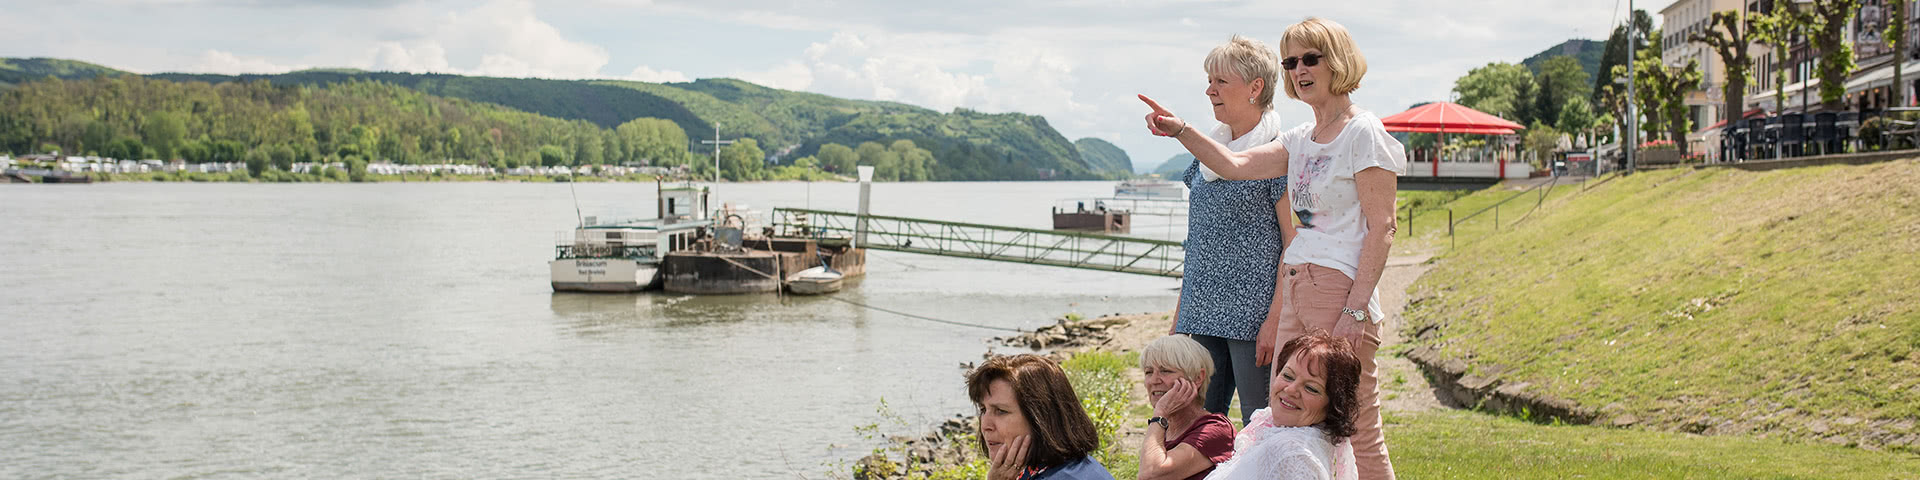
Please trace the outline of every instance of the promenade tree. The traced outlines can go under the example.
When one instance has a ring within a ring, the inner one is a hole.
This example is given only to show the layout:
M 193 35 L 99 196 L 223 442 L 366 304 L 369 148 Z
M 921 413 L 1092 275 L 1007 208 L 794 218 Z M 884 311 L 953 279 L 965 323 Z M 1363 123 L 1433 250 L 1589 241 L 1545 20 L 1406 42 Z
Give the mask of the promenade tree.
M 1724 67 L 1725 82 L 1722 86 L 1722 96 L 1725 103 L 1724 111 L 1730 123 L 1746 111 L 1745 94 L 1751 74 L 1753 60 L 1749 53 L 1749 46 L 1755 42 L 1752 36 L 1754 19 L 1745 17 L 1741 11 L 1714 11 L 1707 30 L 1689 35 L 1689 41 L 1705 44 L 1714 49 L 1721 59 Z
M 1909 47 L 1906 32 L 1908 3 L 1904 1 L 1896 1 L 1893 19 L 1886 28 L 1882 38 L 1893 39 L 1893 45 L 1897 56 L 1892 63 L 1892 85 L 1904 85 L 1902 67 Z M 1902 106 L 1906 105 L 1906 101 L 1903 97 L 1904 88 L 1891 88 L 1891 105 Z
M 1619 98 L 1623 98 L 1627 87 L 1619 78 L 1607 73 L 1615 71 L 1615 67 L 1623 67 L 1628 61 L 1628 46 L 1630 41 L 1635 52 L 1645 51 L 1651 38 L 1649 35 L 1653 28 L 1652 17 L 1644 10 L 1634 10 L 1630 16 L 1633 36 L 1628 38 L 1628 24 L 1615 27 L 1606 43 L 1601 60 L 1594 78 L 1594 83 L 1589 100 L 1595 105 L 1609 105 L 1601 100 L 1605 87 L 1613 87 L 1614 95 Z M 1615 114 L 1616 118 L 1624 118 L 1624 103 L 1621 103 L 1621 113 Z
M 1820 97 L 1825 110 L 1836 111 L 1844 108 L 1845 82 L 1856 66 L 1851 42 L 1847 38 L 1848 25 L 1862 6 L 1863 0 L 1811 0 L 1805 7 L 1789 10 L 1795 12 L 1806 29 L 1809 41 L 1820 56 L 1815 64 L 1817 76 L 1821 80 Z
M 1788 55 L 1787 46 L 1794 36 L 1801 33 L 1804 27 L 1800 23 L 1800 18 L 1791 12 L 1790 3 L 1780 2 L 1772 13 L 1752 15 L 1748 21 L 1750 36 L 1757 43 L 1765 44 L 1773 49 L 1772 56 L 1775 61 L 1773 88 L 1776 111 L 1785 105 L 1785 87 L 1787 83 L 1787 69 L 1779 66 Z
M 1642 52 L 1634 65 L 1635 96 L 1634 100 L 1640 107 L 1646 121 L 1642 126 L 1649 139 L 1663 137 L 1675 143 L 1683 154 L 1691 151 L 1685 136 L 1692 128 L 1684 100 L 1686 93 L 1698 88 L 1702 75 L 1697 60 L 1689 59 L 1684 66 L 1667 65 L 1660 57 L 1660 36 L 1657 30 L 1653 35 L 1649 50 Z M 1624 66 L 1616 67 L 1615 75 L 1625 75 Z
M 1533 103 L 1532 119 L 1537 119 L 1544 122 L 1557 124 L 1564 108 L 1575 98 L 1583 98 L 1587 96 L 1587 86 L 1585 82 L 1587 73 L 1576 58 L 1566 55 L 1560 55 L 1548 59 L 1540 64 L 1539 71 L 1534 77 L 1534 82 L 1537 88 Z
M 1524 124 L 1534 121 L 1531 109 L 1539 89 L 1531 72 L 1523 65 L 1500 62 L 1494 62 L 1471 70 L 1468 74 L 1456 80 L 1453 91 L 1458 94 L 1457 104 Z

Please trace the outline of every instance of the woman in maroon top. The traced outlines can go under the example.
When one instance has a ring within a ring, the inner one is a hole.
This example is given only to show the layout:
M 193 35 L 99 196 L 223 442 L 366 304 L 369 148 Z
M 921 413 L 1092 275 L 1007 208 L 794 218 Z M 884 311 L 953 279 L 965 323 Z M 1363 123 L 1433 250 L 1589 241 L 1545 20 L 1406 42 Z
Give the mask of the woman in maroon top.
M 1212 358 L 1206 349 L 1194 340 L 1182 335 L 1172 335 L 1152 341 L 1141 354 L 1141 367 L 1153 412 L 1139 456 L 1139 480 L 1178 479 L 1200 480 L 1213 470 L 1215 465 L 1230 459 L 1233 451 L 1234 427 L 1225 415 L 1205 411 L 1205 392 L 1196 385 L 1208 378 L 1213 369 Z

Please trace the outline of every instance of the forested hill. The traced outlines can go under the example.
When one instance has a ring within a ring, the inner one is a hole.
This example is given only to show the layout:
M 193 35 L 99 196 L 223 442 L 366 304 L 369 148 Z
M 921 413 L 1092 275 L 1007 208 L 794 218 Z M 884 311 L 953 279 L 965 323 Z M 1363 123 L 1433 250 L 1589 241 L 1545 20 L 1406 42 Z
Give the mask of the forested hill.
M 266 84 L 275 88 L 309 86 L 308 92 L 328 91 L 335 85 L 386 84 L 444 98 L 493 104 L 566 122 L 575 119 L 610 131 L 637 119 L 662 119 L 677 126 L 680 134 L 696 139 L 711 135 L 717 123 L 724 138 L 754 138 L 757 147 L 779 164 L 812 155 L 824 144 L 855 146 L 869 141 L 887 145 L 898 140 L 911 140 L 934 155 L 927 176 L 940 180 L 1014 180 L 1114 178 L 1125 174 L 1087 165 L 1076 148 L 1040 117 L 1015 113 L 987 114 L 960 109 L 945 113 L 899 103 L 842 99 L 818 94 L 773 89 L 733 79 L 704 79 L 692 82 L 659 84 L 632 81 L 519 79 L 327 69 L 267 75 L 152 74 L 144 77 L 172 82 L 223 84 Z M 132 74 L 71 60 L 0 58 L 0 91 L 52 77 L 72 80 Z M 76 140 L 83 132 L 54 132 L 89 123 L 77 118 L 63 118 L 23 135 L 17 125 L 14 138 L 0 137 L 0 148 L 23 153 L 63 137 Z M 571 136 L 562 136 L 573 141 L 556 145 L 569 152 L 567 163 L 583 162 L 592 148 L 568 143 L 586 143 Z M 412 138 L 444 137 L 451 128 L 442 124 L 433 128 L 410 128 Z M 502 153 L 525 163 L 534 157 L 510 150 Z M 489 158 L 454 157 L 454 161 L 481 163 Z M 695 142 L 690 155 L 711 152 Z M 144 117 L 146 112 L 119 112 L 121 117 Z M 246 138 L 208 138 L 212 141 L 254 141 Z M 99 117 L 103 114 L 82 112 L 75 115 Z M 238 91 L 214 89 L 213 94 Z M 115 131 L 124 136 L 138 131 Z
M 1111 173 L 1119 175 L 1131 176 L 1133 168 L 1131 159 L 1125 151 L 1109 142 L 1093 137 L 1086 137 L 1075 141 L 1074 144 L 1080 155 L 1083 162 L 1096 172 Z
M 47 58 L 0 58 L 0 89 L 9 88 L 20 83 L 52 77 L 59 78 L 89 78 L 97 76 L 127 75 L 129 73 L 102 66 L 78 61 Z
M 517 79 L 330 69 L 263 75 L 152 74 L 144 77 L 166 81 L 251 84 L 263 81 L 275 87 L 309 86 L 325 92 L 331 85 L 374 83 L 393 85 L 438 97 L 488 103 L 563 121 L 579 120 L 608 130 L 640 118 L 664 119 L 695 140 L 712 137 L 716 123 L 723 138 L 749 138 L 777 164 L 815 154 L 825 144 L 855 146 L 867 142 L 886 144 L 907 139 L 934 155 L 927 176 L 937 180 L 1018 180 L 1118 178 L 1127 173 L 1088 165 L 1075 145 L 1052 128 L 1043 117 L 1015 113 L 987 114 L 961 109 L 944 113 L 901 103 L 842 99 L 823 95 L 774 89 L 732 79 L 706 79 L 681 83 L 653 83 L 612 80 L 577 80 Z M 31 59 L 43 64 L 10 76 L 0 65 L 1 90 L 50 76 L 73 80 L 126 73 L 108 68 L 64 60 Z M 11 139 L 37 148 L 50 138 Z M 711 151 L 695 142 L 690 154 L 705 154 Z M 7 59 L 7 64 L 22 64 L 27 60 Z M 62 122 L 85 124 L 73 118 Z
M 492 104 L 435 96 L 388 83 L 355 81 L 317 87 L 256 82 L 232 83 L 175 82 L 133 75 L 74 80 L 46 79 L 22 83 L 0 94 L 0 151 L 93 154 L 122 159 L 178 158 L 193 162 L 269 161 L 282 169 L 295 162 L 386 161 L 415 164 L 453 162 L 494 166 L 616 164 L 686 165 L 694 157 L 687 151 L 688 137 L 675 123 L 642 117 L 609 129 L 585 121 L 557 119 Z M 691 162 L 697 168 L 710 163 Z

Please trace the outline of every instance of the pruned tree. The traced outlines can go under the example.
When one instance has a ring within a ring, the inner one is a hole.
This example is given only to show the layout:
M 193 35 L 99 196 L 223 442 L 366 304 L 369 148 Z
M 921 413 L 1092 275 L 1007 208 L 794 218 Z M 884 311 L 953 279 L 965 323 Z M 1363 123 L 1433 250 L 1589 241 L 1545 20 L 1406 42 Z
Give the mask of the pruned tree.
M 1821 80 L 1820 97 L 1825 109 L 1830 111 L 1842 109 L 1846 91 L 1844 83 L 1855 67 L 1852 45 L 1846 35 L 1848 25 L 1861 7 L 1863 0 L 1810 0 L 1804 8 L 1790 9 L 1797 17 L 1814 49 L 1821 55 L 1815 64 L 1817 77 Z
M 1745 110 L 1745 94 L 1753 63 L 1748 47 L 1755 42 L 1752 38 L 1753 22 L 1738 11 L 1721 11 L 1713 13 L 1707 30 L 1689 35 L 1689 41 L 1705 44 L 1714 49 L 1723 62 L 1725 79 L 1722 90 L 1727 118 L 1731 122 L 1738 119 Z
M 1755 14 L 1748 18 L 1749 33 L 1755 43 L 1764 44 L 1772 48 L 1774 82 L 1775 110 L 1785 107 L 1786 70 L 1783 66 L 1788 44 L 1802 28 L 1798 23 L 1800 18 L 1792 14 L 1790 3 L 1782 2 L 1771 13 Z

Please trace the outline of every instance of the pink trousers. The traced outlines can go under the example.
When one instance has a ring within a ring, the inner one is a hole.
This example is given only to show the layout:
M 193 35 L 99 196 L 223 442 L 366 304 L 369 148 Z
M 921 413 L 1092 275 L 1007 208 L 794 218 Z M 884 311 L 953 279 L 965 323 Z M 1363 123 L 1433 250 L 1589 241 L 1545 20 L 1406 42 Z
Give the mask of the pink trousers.
M 1354 280 L 1336 269 L 1313 264 L 1282 264 L 1284 278 L 1280 287 L 1284 295 L 1277 331 L 1276 351 L 1288 341 L 1316 330 L 1333 331 L 1338 322 L 1355 320 L 1342 314 Z M 1358 408 L 1354 414 L 1355 434 L 1350 438 L 1360 480 L 1390 480 L 1395 478 L 1382 431 L 1383 424 L 1379 409 L 1377 365 L 1374 356 L 1381 345 L 1380 324 L 1370 324 L 1366 329 L 1365 340 L 1352 346 L 1362 365 L 1361 379 L 1356 389 Z

